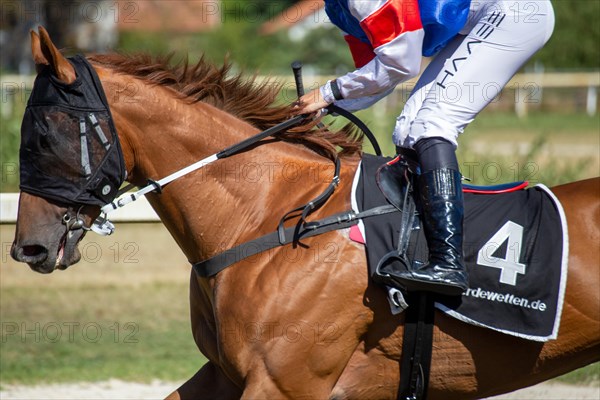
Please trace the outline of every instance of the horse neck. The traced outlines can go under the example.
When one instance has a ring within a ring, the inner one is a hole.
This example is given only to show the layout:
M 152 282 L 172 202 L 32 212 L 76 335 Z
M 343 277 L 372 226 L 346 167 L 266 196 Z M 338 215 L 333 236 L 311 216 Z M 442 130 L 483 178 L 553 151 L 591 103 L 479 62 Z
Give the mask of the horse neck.
M 280 142 L 274 142 L 259 146 L 250 151 L 225 159 L 174 181 L 166 186 L 161 194 L 148 194 L 148 200 L 190 261 L 198 261 L 252 238 L 273 231 L 282 215 L 287 211 L 312 199 L 327 185 L 334 173 L 331 162 L 299 146 Z M 216 108 L 201 102 L 191 104 L 180 99 L 169 89 L 159 86 L 151 86 L 127 76 L 99 71 L 122 145 L 130 183 L 145 185 L 148 179 L 157 180 L 259 132 L 256 128 Z

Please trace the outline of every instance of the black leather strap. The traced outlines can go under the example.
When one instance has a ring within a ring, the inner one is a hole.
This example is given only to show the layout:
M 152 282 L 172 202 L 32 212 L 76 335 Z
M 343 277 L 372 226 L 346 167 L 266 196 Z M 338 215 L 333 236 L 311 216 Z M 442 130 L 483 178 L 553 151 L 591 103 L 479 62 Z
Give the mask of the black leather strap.
M 328 112 L 341 115 L 356 125 L 365 135 L 368 139 L 372 145 L 376 155 L 382 156 L 382 152 L 377 140 L 371 130 L 356 116 L 350 112 L 334 104 L 332 104 L 327 107 Z
M 434 297 L 431 293 L 423 292 L 411 292 L 406 295 L 406 299 L 409 306 L 406 312 L 400 368 L 401 372 L 399 388 L 397 400 L 425 400 L 427 396 L 431 364 L 434 318 L 435 311 Z
M 330 87 L 335 100 L 339 100 L 338 101 L 343 99 L 343 97 L 340 90 L 336 79 L 330 81 Z
M 248 148 L 261 140 L 267 137 L 283 132 L 289 128 L 302 122 L 307 117 L 304 115 L 297 115 L 284 122 L 278 124 L 242 141 L 227 148 L 217 153 L 217 158 L 222 159 L 233 155 Z
M 203 261 L 191 264 L 194 270 L 200 277 L 208 277 L 213 276 L 230 266 L 242 260 L 271 249 L 294 242 L 298 242 L 302 239 L 322 234 L 334 230 L 346 228 L 356 224 L 358 220 L 353 220 L 334 225 L 328 225 L 318 229 L 304 230 L 297 232 L 299 228 L 295 225 L 284 229 L 286 241 L 281 244 L 279 230 L 234 247 Z
M 390 205 L 385 205 L 358 213 L 351 211 L 341 213 L 316 221 L 307 223 L 300 228 L 296 225 L 284 229 L 284 234 L 285 240 L 282 244 L 279 230 L 234 247 L 203 261 L 192 264 L 193 269 L 199 276 L 208 277 L 215 275 L 224 269 L 242 260 L 273 248 L 299 241 L 304 238 L 315 236 L 335 230 L 347 228 L 358 223 L 360 219 L 386 214 L 399 211 L 394 206 Z

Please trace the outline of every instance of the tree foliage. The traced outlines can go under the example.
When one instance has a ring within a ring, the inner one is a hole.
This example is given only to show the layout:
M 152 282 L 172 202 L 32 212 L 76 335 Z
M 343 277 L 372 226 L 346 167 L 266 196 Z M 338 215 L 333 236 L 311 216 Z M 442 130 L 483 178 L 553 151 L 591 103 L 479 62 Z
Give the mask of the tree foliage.
M 155 49 L 159 52 L 163 52 L 167 49 L 181 53 L 189 53 L 191 58 L 204 54 L 215 62 L 221 62 L 227 53 L 236 64 L 251 70 L 259 70 L 264 73 L 288 73 L 290 62 L 297 59 L 325 74 L 338 72 L 338 70 L 352 68 L 352 62 L 343 39 L 337 30 L 323 27 L 314 29 L 301 41 L 292 41 L 285 31 L 270 35 L 262 35 L 259 30 L 263 23 L 276 16 L 279 12 L 295 2 L 291 0 L 279 0 L 275 1 L 257 0 L 250 2 L 241 2 L 237 0 L 224 0 L 222 4 L 222 25 L 214 31 L 200 33 L 184 37 L 165 34 L 152 36 L 152 40 L 143 40 L 146 35 L 134 34 L 125 34 L 120 41 L 126 51 L 130 48 L 149 50 Z M 555 10 L 556 22 L 553 35 L 545 47 L 533 57 L 530 63 L 542 63 L 546 69 L 600 69 L 600 25 L 597 21 L 600 17 L 600 0 L 554 0 L 553 5 Z
M 544 48 L 534 57 L 533 61 L 539 61 L 549 68 L 554 69 L 600 69 L 600 22 L 600 0 L 553 0 L 553 4 L 556 18 L 555 28 L 552 36 Z

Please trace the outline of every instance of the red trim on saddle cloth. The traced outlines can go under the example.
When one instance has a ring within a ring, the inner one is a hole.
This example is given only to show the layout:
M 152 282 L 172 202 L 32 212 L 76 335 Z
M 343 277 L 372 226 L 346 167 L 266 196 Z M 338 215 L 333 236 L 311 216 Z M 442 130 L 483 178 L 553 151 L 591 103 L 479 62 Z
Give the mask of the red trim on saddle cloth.
M 387 166 L 392 165 L 399 161 L 400 159 L 400 155 L 397 155 L 396 157 L 386 163 Z
M 360 22 L 360 26 L 366 34 L 373 47 L 373 49 L 390 42 L 405 32 L 416 31 L 423 28 L 420 16 L 418 4 L 418 0 L 390 0 L 379 9 Z
M 486 186 L 478 187 L 463 187 L 463 193 L 486 194 L 497 194 L 508 193 L 518 191 L 524 189 L 528 186 L 529 182 L 527 180 L 522 182 L 518 182 L 511 186 L 511 184 L 499 185 L 497 189 L 495 186 L 485 187 Z
M 357 38 L 351 35 L 345 35 L 344 38 L 348 45 L 356 68 L 361 68 L 372 60 L 375 56 L 373 49 L 370 44 L 361 41 Z
M 524 181 L 520 182 L 516 182 L 503 184 L 492 186 L 478 186 L 463 184 L 463 193 L 482 194 L 497 194 L 508 193 L 518 191 L 524 189 L 529 185 L 529 181 Z M 401 156 L 397 156 L 385 164 L 392 165 L 398 162 Z

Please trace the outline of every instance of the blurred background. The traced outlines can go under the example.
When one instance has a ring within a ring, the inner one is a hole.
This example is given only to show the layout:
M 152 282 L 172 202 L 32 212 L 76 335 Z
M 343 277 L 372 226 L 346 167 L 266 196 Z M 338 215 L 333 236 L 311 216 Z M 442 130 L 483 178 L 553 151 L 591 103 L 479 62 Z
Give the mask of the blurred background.
M 289 63 L 297 59 L 304 63 L 304 79 L 307 89 L 319 86 L 329 78 L 353 69 L 352 61 L 341 34 L 329 21 L 319 0 L 229 0 L 61 1 L 39 0 L 0 0 L 0 37 L 1 121 L 2 191 L 15 191 L 18 187 L 17 151 L 21 116 L 33 79 L 33 66 L 30 54 L 29 31 L 43 24 L 55 42 L 65 53 L 118 51 L 128 53 L 174 54 L 173 63 L 188 58 L 192 63 L 203 56 L 218 65 L 226 59 L 233 63 L 235 72 L 279 77 L 285 84 L 281 96 L 282 103 L 296 100 Z M 482 165 L 469 176 L 475 183 L 492 184 L 513 180 L 527 179 L 551 185 L 598 174 L 598 88 L 600 84 L 600 24 L 596 23 L 600 13 L 600 0 L 555 0 L 556 27 L 553 36 L 545 47 L 531 59 L 467 130 L 461 139 L 461 157 L 468 163 L 477 162 L 470 156 L 474 152 Z M 394 121 L 415 83 L 411 81 L 399 86 L 394 93 L 370 109 L 359 113 L 379 137 L 387 154 L 393 153 L 390 136 Z M 491 161 L 507 165 L 486 167 L 479 154 L 501 157 Z
M 147 382 L 153 379 L 184 381 L 205 362 L 193 343 L 189 326 L 189 307 L 186 293 L 190 267 L 162 225 L 152 215 L 143 221 L 121 223 L 115 235 L 108 238 L 88 237 L 83 241 L 83 261 L 69 270 L 43 277 L 10 260 L 9 251 L 14 234 L 15 196 L 3 195 L 0 230 L 2 249 L 0 276 L 0 301 L 2 325 L 0 369 L 0 386 L 117 378 Z M 43 24 L 56 44 L 68 55 L 79 52 L 174 53 L 174 63 L 188 58 L 192 63 L 203 56 L 218 65 L 228 58 L 237 73 L 276 77 L 284 83 L 280 101 L 289 103 L 295 100 L 290 63 L 296 59 L 304 63 L 304 80 L 307 90 L 323 84 L 327 79 L 353 69 L 352 60 L 342 37 L 326 18 L 321 0 L 263 0 L 110 0 L 104 1 L 0 0 L 0 153 L 2 170 L 0 193 L 18 192 L 18 153 L 21 119 L 35 74 L 30 52 L 29 31 Z M 600 4 L 599 0 L 553 0 L 557 20 L 554 33 L 546 47 L 533 57 L 460 138 L 459 159 L 464 174 L 478 184 L 494 184 L 520 180 L 553 185 L 600 175 L 600 119 L 598 115 L 598 89 L 600 85 Z M 414 83 L 408 82 L 370 109 L 358 114 L 376 134 L 386 154 L 392 156 L 391 129 Z M 582 383 L 598 382 L 598 364 L 562 379 Z

